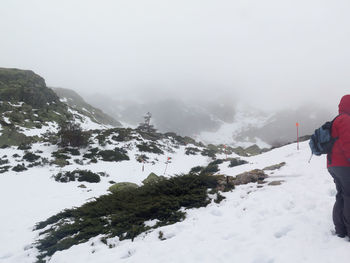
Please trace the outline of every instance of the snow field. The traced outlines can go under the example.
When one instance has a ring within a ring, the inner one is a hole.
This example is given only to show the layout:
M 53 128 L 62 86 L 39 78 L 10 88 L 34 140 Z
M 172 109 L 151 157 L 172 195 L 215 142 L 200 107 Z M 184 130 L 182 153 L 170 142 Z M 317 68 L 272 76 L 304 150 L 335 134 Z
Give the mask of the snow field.
M 209 262 L 275 263 L 304 262 L 347 262 L 350 255 L 349 244 L 346 239 L 337 238 L 330 233 L 333 227 L 331 215 L 335 192 L 332 180 L 325 168 L 326 158 L 314 158 L 309 165 L 308 161 L 309 157 L 308 143 L 302 143 L 300 151 L 296 151 L 296 144 L 290 145 L 258 156 L 247 158 L 253 163 L 229 169 L 233 175 L 254 168 L 261 168 L 284 161 L 288 164 L 278 171 L 270 172 L 271 176 L 268 180 L 286 180 L 281 186 L 265 186 L 259 189 L 256 184 L 251 184 L 240 186 L 232 192 L 224 193 L 227 198 L 218 205 L 214 203 L 205 208 L 188 210 L 186 219 L 182 222 L 160 228 L 147 235 L 140 235 L 133 243 L 129 240 L 115 242 L 115 248 L 109 249 L 104 245 L 99 244 L 96 240 L 70 248 L 70 250 L 56 253 L 50 262 L 60 263 L 72 258 L 76 262 L 114 262 L 118 259 L 122 262 Z M 160 230 L 164 233 L 165 241 L 160 241 L 158 237 Z
M 132 242 L 128 240 L 120 241 L 116 238 L 109 240 L 112 249 L 98 241 L 100 237 L 93 238 L 88 242 L 74 246 L 68 250 L 55 253 L 50 261 L 54 263 L 77 262 L 97 262 L 101 263 L 124 262 L 216 262 L 264 263 L 315 262 L 320 263 L 347 262 L 350 255 L 349 244 L 346 239 L 337 238 L 330 233 L 333 228 L 331 215 L 336 191 L 331 177 L 326 170 L 326 161 L 324 157 L 315 157 L 308 163 L 310 153 L 307 142 L 300 143 L 300 151 L 294 143 L 254 157 L 243 157 L 250 163 L 228 169 L 228 161 L 220 165 L 220 174 L 233 175 L 254 169 L 259 169 L 282 162 L 288 163 L 279 170 L 266 172 L 271 176 L 266 181 L 284 180 L 281 186 L 270 186 L 266 184 L 261 188 L 256 184 L 241 185 L 231 192 L 223 193 L 226 198 L 219 204 L 212 203 L 205 208 L 186 210 L 187 216 L 184 221 L 157 229 L 149 233 L 140 235 Z M 23 250 L 33 243 L 38 233 L 30 231 L 36 223 L 64 209 L 83 204 L 90 198 L 106 193 L 109 186 L 108 180 L 140 183 L 151 172 L 161 175 L 164 171 L 166 156 L 158 156 L 159 160 L 155 165 L 149 163 L 145 165 L 145 172 L 141 171 L 142 165 L 135 160 L 136 151 L 129 151 L 131 161 L 118 163 L 101 162 L 82 166 L 75 164 L 68 168 L 78 167 L 98 172 L 104 171 L 111 175 L 107 178 L 101 176 L 101 183 L 95 184 L 84 183 L 89 188 L 83 189 L 76 187 L 82 182 L 58 183 L 49 177 L 58 172 L 60 168 L 34 168 L 22 173 L 9 172 L 0 176 L 0 202 L 4 216 L 0 217 L 0 262 L 12 263 L 19 262 L 27 263 L 35 261 L 35 249 Z M 175 153 L 169 154 L 172 159 L 167 171 L 168 176 L 187 171 L 193 166 L 206 164 L 210 161 L 202 155 L 190 156 L 184 155 L 184 147 L 180 147 Z M 159 239 L 159 231 L 163 232 L 165 241 Z

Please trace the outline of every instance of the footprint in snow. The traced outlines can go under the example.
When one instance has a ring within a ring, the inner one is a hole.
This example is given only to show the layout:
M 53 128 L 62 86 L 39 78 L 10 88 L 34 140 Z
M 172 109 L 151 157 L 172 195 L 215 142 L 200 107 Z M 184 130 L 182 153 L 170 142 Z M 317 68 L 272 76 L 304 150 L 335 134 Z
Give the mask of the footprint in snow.
M 277 238 L 282 238 L 282 237 L 287 235 L 289 231 L 290 232 L 292 229 L 292 227 L 290 226 L 286 226 L 282 228 L 278 231 L 274 233 L 274 236 Z
M 132 249 L 131 250 L 127 250 L 124 254 L 123 252 L 123 255 L 119 258 L 124 259 L 128 258 L 132 256 L 136 253 L 136 250 Z
M 217 209 L 213 209 L 213 211 L 212 209 L 210 213 L 214 216 L 222 216 L 222 212 L 221 211 Z

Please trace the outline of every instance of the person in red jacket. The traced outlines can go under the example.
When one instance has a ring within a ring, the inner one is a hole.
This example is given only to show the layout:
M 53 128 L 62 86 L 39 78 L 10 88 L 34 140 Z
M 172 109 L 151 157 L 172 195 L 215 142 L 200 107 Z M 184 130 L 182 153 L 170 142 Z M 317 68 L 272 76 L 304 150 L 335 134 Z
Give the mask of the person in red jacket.
M 342 97 L 339 106 L 339 115 L 333 122 L 331 133 L 332 137 L 336 139 L 331 152 L 327 157 L 327 167 L 334 180 L 337 189 L 336 200 L 333 209 L 333 220 L 337 236 L 342 237 L 350 236 L 350 95 L 346 95 Z

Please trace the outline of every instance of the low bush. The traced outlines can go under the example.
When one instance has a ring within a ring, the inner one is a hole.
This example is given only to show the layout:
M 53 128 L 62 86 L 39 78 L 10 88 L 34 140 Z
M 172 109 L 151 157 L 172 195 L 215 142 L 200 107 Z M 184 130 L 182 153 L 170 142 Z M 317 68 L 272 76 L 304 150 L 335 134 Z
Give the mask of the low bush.
M 91 159 L 96 158 L 96 156 L 99 150 L 96 146 L 95 148 L 88 149 L 90 150 L 82 156 L 85 158 Z
M 116 147 L 114 150 L 103 150 L 98 152 L 98 154 L 102 159 L 104 161 L 114 162 L 113 161 L 117 162 L 125 160 L 130 160 L 127 154 L 127 151 L 121 148 Z
M 100 177 L 99 175 L 88 170 L 78 170 L 78 169 L 71 172 L 61 172 L 54 176 L 54 179 L 59 182 L 64 182 L 77 181 L 81 182 L 83 181 L 92 183 L 96 183 L 100 182 Z
M 216 188 L 218 183 L 215 177 L 206 175 L 194 175 L 188 174 L 174 177 L 160 181 L 154 184 L 147 184 L 140 187 L 101 196 L 95 200 L 87 203 L 80 207 L 65 210 L 37 224 L 35 229 L 38 230 L 51 226 L 45 231 L 39 234 L 39 239 L 36 244 L 36 246 L 40 253 L 39 260 L 52 255 L 57 251 L 67 249 L 74 245 L 87 241 L 91 238 L 102 234 L 105 241 L 108 238 L 118 236 L 120 240 L 128 239 L 132 239 L 141 233 L 152 228 L 144 225 L 145 221 L 157 219 L 159 221 L 155 227 L 162 226 L 175 223 L 184 219 L 185 215 L 185 211 L 180 211 L 180 208 L 197 208 L 205 206 L 211 201 L 208 195 L 208 189 Z
M 21 172 L 27 170 L 28 170 L 25 166 L 24 164 L 19 164 L 15 166 L 11 169 L 16 172 Z
M 7 159 L 1 159 L 0 157 L 0 165 L 8 164 L 9 162 L 9 160 Z
M 82 129 L 78 123 L 70 122 L 64 122 L 60 124 L 58 135 L 60 139 L 59 145 L 65 147 L 65 146 L 78 147 L 84 147 L 88 146 L 90 137 L 90 135 L 88 132 L 82 131 Z
M 8 172 L 6 171 L 10 171 L 8 170 L 12 167 L 8 165 L 6 166 L 0 166 L 0 174 L 3 173 Z
M 56 159 L 50 162 L 50 164 L 52 164 L 56 165 L 60 167 L 63 167 L 70 164 L 70 162 L 65 159 L 61 158 L 56 158 Z
M 217 157 L 216 156 L 216 152 L 217 153 L 214 149 L 203 149 L 201 153 L 201 155 L 206 156 L 213 158 Z
M 71 157 L 64 153 L 67 153 L 63 150 L 64 151 L 60 150 L 59 151 L 53 152 L 51 154 L 52 156 L 58 159 L 71 159 Z
M 234 159 L 236 158 L 232 159 L 231 158 L 230 163 L 228 167 L 232 168 L 233 167 L 244 164 L 248 163 L 247 161 L 239 159 Z
M 32 148 L 30 144 L 23 143 L 19 145 L 17 149 L 20 150 L 28 150 Z
M 139 150 L 139 151 L 143 152 L 147 152 L 159 154 L 163 154 L 164 152 L 153 142 L 144 142 L 141 144 L 137 145 L 137 147 Z
M 185 154 L 188 155 L 195 155 L 200 152 L 200 149 L 193 147 L 187 147 L 185 150 Z
M 37 161 L 40 157 L 39 155 L 34 154 L 30 152 L 27 152 L 23 157 L 23 159 L 29 162 L 33 162 Z

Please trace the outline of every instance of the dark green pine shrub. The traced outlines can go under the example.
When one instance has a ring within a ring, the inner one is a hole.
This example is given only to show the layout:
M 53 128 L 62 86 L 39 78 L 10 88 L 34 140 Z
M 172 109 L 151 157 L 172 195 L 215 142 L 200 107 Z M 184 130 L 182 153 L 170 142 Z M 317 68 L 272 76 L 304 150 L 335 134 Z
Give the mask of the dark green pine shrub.
M 153 142 L 144 142 L 141 144 L 136 145 L 139 150 L 139 151 L 143 152 L 147 152 L 159 154 L 163 154 L 164 152 Z
M 189 173 L 192 174 L 213 174 L 219 171 L 219 169 L 218 165 L 224 162 L 223 161 L 222 159 L 218 159 L 208 164 L 206 167 L 198 166 L 192 168 Z
M 30 144 L 23 143 L 18 146 L 18 150 L 28 150 L 32 148 Z
M 47 230 L 39 234 L 39 239 L 36 244 L 36 246 L 40 253 L 39 260 L 52 255 L 57 251 L 63 250 L 67 249 L 76 244 L 86 242 L 91 238 L 100 235 L 104 235 L 104 239 L 117 236 L 122 240 L 127 239 L 134 239 L 137 235 L 152 228 L 144 225 L 145 221 L 157 219 L 159 221 L 154 228 L 178 222 L 184 219 L 186 213 L 179 208 L 197 208 L 206 206 L 211 201 L 208 195 L 208 189 L 212 189 L 218 187 L 218 180 L 213 176 L 188 174 L 161 180 L 153 184 L 146 184 L 140 187 L 101 196 L 94 200 L 85 204 L 78 208 L 68 209 L 61 212 L 36 225 L 35 229 L 39 230 L 51 225 Z
M 95 148 L 88 149 L 90 150 L 82 156 L 85 158 L 91 159 L 96 158 L 97 154 L 99 150 L 96 146 Z
M 187 147 L 185 150 L 185 154 L 188 155 L 196 155 L 199 151 L 200 153 L 200 149 L 199 149 L 195 147 Z
M 7 165 L 5 166 L 0 166 L 0 174 L 3 173 L 8 172 L 11 167 L 12 166 Z
M 248 163 L 247 161 L 239 159 L 234 159 L 236 158 L 232 159 L 231 158 L 230 163 L 228 167 L 231 167 L 229 168 L 244 164 Z
M 16 172 L 21 172 L 27 170 L 28 170 L 25 166 L 24 164 L 18 164 L 11 169 Z
M 70 122 L 64 122 L 60 123 L 58 135 L 60 137 L 60 141 L 59 145 L 64 147 L 68 146 L 75 147 L 84 147 L 88 146 L 89 142 L 90 134 L 87 132 L 82 131 L 82 129 L 78 123 Z
M 59 182 L 65 182 L 76 181 L 76 180 L 80 182 L 84 181 L 85 182 L 96 183 L 100 182 L 100 177 L 99 175 L 88 170 L 82 170 L 76 169 L 76 170 L 69 172 L 61 172 L 54 176 L 54 179 Z
M 1 159 L 0 157 L 0 165 L 8 164 L 9 162 L 9 160 L 7 159 Z
M 201 153 L 201 155 L 206 156 L 213 158 L 217 157 L 216 156 L 216 152 L 217 153 L 214 149 L 203 149 Z
M 57 159 L 71 159 L 71 157 L 64 153 L 67 153 L 63 150 L 58 150 L 60 151 L 52 152 L 51 155 Z
M 213 174 L 219 171 L 219 168 L 217 164 L 210 164 L 202 170 L 201 173 Z
M 27 152 L 23 157 L 23 159 L 29 162 L 34 162 L 40 158 L 40 156 L 35 154 L 31 152 Z
M 190 171 L 191 174 L 196 174 L 201 172 L 204 167 L 200 166 L 195 166 L 197 167 L 193 167 Z
M 103 150 L 98 152 L 98 154 L 102 159 L 104 161 L 114 162 L 113 161 L 117 162 L 125 160 L 130 160 L 127 154 L 127 151 L 121 148 L 116 147 L 114 150 Z

